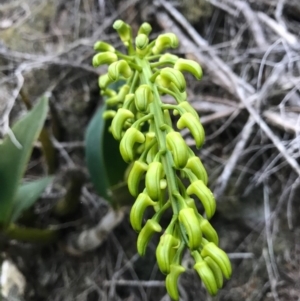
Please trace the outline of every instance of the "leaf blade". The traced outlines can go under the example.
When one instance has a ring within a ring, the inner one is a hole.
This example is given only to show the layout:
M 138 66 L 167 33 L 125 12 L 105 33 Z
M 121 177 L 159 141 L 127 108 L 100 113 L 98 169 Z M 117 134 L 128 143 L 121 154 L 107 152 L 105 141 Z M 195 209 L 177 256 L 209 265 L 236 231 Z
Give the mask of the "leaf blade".
M 112 187 L 121 183 L 124 182 L 124 175 L 127 165 L 122 158 L 119 151 L 119 142 L 115 140 L 109 131 L 110 121 L 104 120 L 101 116 L 106 109 L 106 105 L 102 105 L 98 110 L 92 119 L 86 131 L 85 143 L 86 161 L 92 182 L 98 194 L 111 203 L 119 203 L 116 199 Z M 127 188 L 124 194 L 128 195 Z
M 44 178 L 34 181 L 20 185 L 17 192 L 15 197 L 13 210 L 12 213 L 10 220 L 11 222 L 15 222 L 20 216 L 24 210 L 29 209 L 38 199 L 41 194 L 45 189 L 51 182 L 53 179 L 53 177 L 44 177 Z
M 35 107 L 22 118 L 16 122 L 16 123 L 12 128 L 12 132 L 22 147 L 18 147 L 11 139 L 9 136 L 6 136 L 0 146 L 0 223 L 8 223 L 12 211 L 14 199 L 16 193 L 21 179 L 23 175 L 32 151 L 34 141 L 37 139 L 46 118 L 48 109 L 48 100 L 46 97 L 42 97 Z

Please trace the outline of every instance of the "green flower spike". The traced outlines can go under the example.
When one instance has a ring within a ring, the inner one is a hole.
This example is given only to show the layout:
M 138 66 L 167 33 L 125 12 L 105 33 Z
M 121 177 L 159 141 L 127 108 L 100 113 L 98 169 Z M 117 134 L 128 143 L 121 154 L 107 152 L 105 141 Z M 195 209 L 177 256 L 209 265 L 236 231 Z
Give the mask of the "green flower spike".
M 108 65 L 108 73 L 100 76 L 99 83 L 102 95 L 107 97 L 106 103 L 108 110 L 102 115 L 106 118 L 113 118 L 110 129 L 114 138 L 120 141 L 120 153 L 125 162 L 133 164 L 127 178 L 128 189 L 131 195 L 136 198 L 130 212 L 130 222 L 134 230 L 139 233 L 137 240 L 137 250 L 140 255 L 144 255 L 149 242 L 153 234 L 163 232 L 159 222 L 168 210 L 172 219 L 161 236 L 156 249 L 156 258 L 159 269 L 166 275 L 166 289 L 173 300 L 179 300 L 178 277 L 186 270 L 181 266 L 183 252 L 189 250 L 195 261 L 194 267 L 210 295 L 215 295 L 223 285 L 223 275 L 227 280 L 232 272 L 227 254 L 218 247 L 218 234 L 208 220 L 213 216 L 216 210 L 216 204 L 213 194 L 207 186 L 208 180 L 207 172 L 200 159 L 188 146 L 179 131 L 185 128 L 189 130 L 198 149 L 204 144 L 205 133 L 197 112 L 187 100 L 186 82 L 182 72 L 188 72 L 198 79 L 202 77 L 202 70 L 198 63 L 167 53 L 161 54 L 165 49 L 178 47 L 178 39 L 174 33 L 161 34 L 151 42 L 149 35 L 152 28 L 147 22 L 142 24 L 133 43 L 131 26 L 118 19 L 113 25 L 127 49 L 127 53 L 123 54 L 105 42 L 98 41 L 93 48 L 98 52 L 93 59 L 93 66 Z M 117 94 L 108 87 L 112 82 L 125 81 Z M 169 95 L 177 102 L 173 105 L 164 104 L 162 95 Z M 203 206 L 206 215 L 201 216 L 195 203 L 197 197 Z M 152 215 L 143 226 L 144 214 L 148 207 L 153 207 L 147 213 Z M 177 128 L 174 127 L 172 112 L 177 120 Z

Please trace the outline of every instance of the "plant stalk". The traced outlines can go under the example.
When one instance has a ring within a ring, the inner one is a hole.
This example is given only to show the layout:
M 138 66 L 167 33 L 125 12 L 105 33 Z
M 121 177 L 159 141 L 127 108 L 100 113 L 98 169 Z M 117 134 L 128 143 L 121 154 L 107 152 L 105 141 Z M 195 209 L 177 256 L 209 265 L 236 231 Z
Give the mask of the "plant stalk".
M 146 59 L 136 58 L 136 63 L 142 67 L 142 71 L 140 76 L 141 84 L 146 84 L 151 87 L 154 95 L 153 101 L 150 106 L 150 111 L 153 115 L 154 124 L 155 132 L 159 148 L 163 153 L 161 157 L 163 166 L 165 171 L 168 189 L 169 196 L 174 214 L 178 214 L 179 210 L 179 205 L 177 201 L 173 195 L 175 191 L 179 191 L 177 182 L 176 177 L 176 173 L 173 167 L 173 163 L 171 153 L 167 151 L 166 142 L 166 131 L 162 129 L 166 123 L 164 119 L 164 114 L 162 108 L 163 103 L 162 102 L 156 85 L 151 82 L 150 79 L 153 74 L 151 68 L 150 63 Z
M 46 229 L 28 228 L 19 226 L 15 224 L 9 224 L 8 227 L 3 230 L 4 235 L 8 237 L 10 239 L 14 239 L 20 241 L 32 243 L 49 244 L 54 242 L 59 238 L 59 234 L 57 230 Z

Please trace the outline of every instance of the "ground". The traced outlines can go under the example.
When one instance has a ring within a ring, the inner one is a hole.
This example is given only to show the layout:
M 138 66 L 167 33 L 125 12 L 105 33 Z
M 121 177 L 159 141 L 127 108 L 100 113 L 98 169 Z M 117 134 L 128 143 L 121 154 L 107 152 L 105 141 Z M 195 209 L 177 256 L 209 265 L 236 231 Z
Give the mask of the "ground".
M 89 180 L 84 158 L 84 133 L 89 121 L 102 101 L 96 79 L 104 70 L 92 68 L 93 44 L 100 39 L 121 47 L 117 37 L 111 26 L 114 20 L 120 18 L 131 24 L 134 30 L 144 21 L 151 23 L 154 35 L 168 31 L 174 32 L 180 39 L 180 48 L 174 53 L 198 61 L 203 68 L 204 76 L 200 82 L 187 76 L 189 99 L 199 113 L 206 132 L 206 143 L 199 153 L 208 171 L 210 187 L 216 196 L 218 208 L 212 222 L 219 234 L 221 247 L 229 254 L 233 267 L 233 275 L 216 297 L 209 297 L 191 267 L 191 260 L 187 254 L 184 259 L 188 272 L 180 278 L 180 289 L 182 300 L 275 301 L 300 301 L 300 278 L 299 167 L 300 60 L 300 5 L 298 0 L 233 1 L 229 0 L 150 1 L 58 0 L 39 1 L 35 0 L 2 0 L 0 4 L 0 128 L 3 136 L 7 128 L 7 115 L 10 124 L 24 113 L 26 99 L 33 103 L 46 92 L 50 96 L 52 129 L 59 155 L 59 160 L 52 191 L 44 194 L 34 209 L 40 226 L 48 224 L 63 228 L 63 235 L 58 243 L 46 247 L 12 241 L 1 241 L 1 257 L 12 261 L 25 277 L 27 283 L 24 300 L 156 300 L 169 300 L 164 287 L 164 280 L 155 263 L 155 240 L 151 243 L 145 258 L 140 258 L 136 251 L 136 233 L 131 229 L 127 213 L 122 222 L 97 249 L 81 254 L 71 254 L 66 246 L 69 235 L 80 232 L 97 224 L 108 210 L 108 204 L 97 195 Z M 67 219 L 54 218 L 50 213 L 58 198 L 65 193 L 63 177 L 75 166 L 87 177 L 82 191 L 80 211 Z M 26 178 L 35 178 L 43 172 L 40 149 L 37 143 L 26 174 Z M 186 135 L 186 141 L 192 145 L 192 140 Z

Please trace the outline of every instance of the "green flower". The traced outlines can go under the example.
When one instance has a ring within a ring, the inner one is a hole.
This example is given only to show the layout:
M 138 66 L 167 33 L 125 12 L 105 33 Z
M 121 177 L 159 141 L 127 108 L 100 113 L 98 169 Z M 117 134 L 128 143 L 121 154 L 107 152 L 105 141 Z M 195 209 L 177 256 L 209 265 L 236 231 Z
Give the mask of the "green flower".
M 106 102 L 108 109 L 103 115 L 107 118 L 112 118 L 111 131 L 114 138 L 120 141 L 120 152 L 125 162 L 133 164 L 127 179 L 129 192 L 136 198 L 130 213 L 130 222 L 134 230 L 138 232 L 137 247 L 139 255 L 144 255 L 150 240 L 154 234 L 163 232 L 160 221 L 166 211 L 171 210 L 173 218 L 160 238 L 156 251 L 156 257 L 159 269 L 166 275 L 166 287 L 171 299 L 179 300 L 177 284 L 178 278 L 185 270 L 181 265 L 183 251 L 188 249 L 196 261 L 194 267 L 210 294 L 214 296 L 223 284 L 223 275 L 227 280 L 231 274 L 231 264 L 225 252 L 218 247 L 218 235 L 209 220 L 216 212 L 216 204 L 213 194 L 207 186 L 208 178 L 205 168 L 200 159 L 186 143 L 179 131 L 185 128 L 189 130 L 197 148 L 203 147 L 205 137 L 205 132 L 197 112 L 187 100 L 186 83 L 183 72 L 189 72 L 199 80 L 202 75 L 202 70 L 198 63 L 167 53 L 161 53 L 167 49 L 178 47 L 179 41 L 174 33 L 161 34 L 151 42 L 149 35 L 152 28 L 147 22 L 142 24 L 134 41 L 131 27 L 120 19 L 113 24 L 127 50 L 126 54 L 120 52 L 106 42 L 98 41 L 93 48 L 98 52 L 93 59 L 93 66 L 108 65 L 108 73 L 99 77 L 100 94 L 109 96 Z M 116 93 L 109 89 L 110 83 L 124 81 L 123 87 Z M 174 98 L 176 105 L 164 104 L 162 96 L 167 94 Z M 200 199 L 205 214 L 201 215 L 196 205 L 195 199 Z M 148 216 L 152 214 L 143 226 L 143 221 L 146 209 Z M 177 131 L 173 126 L 172 117 L 177 118 Z

